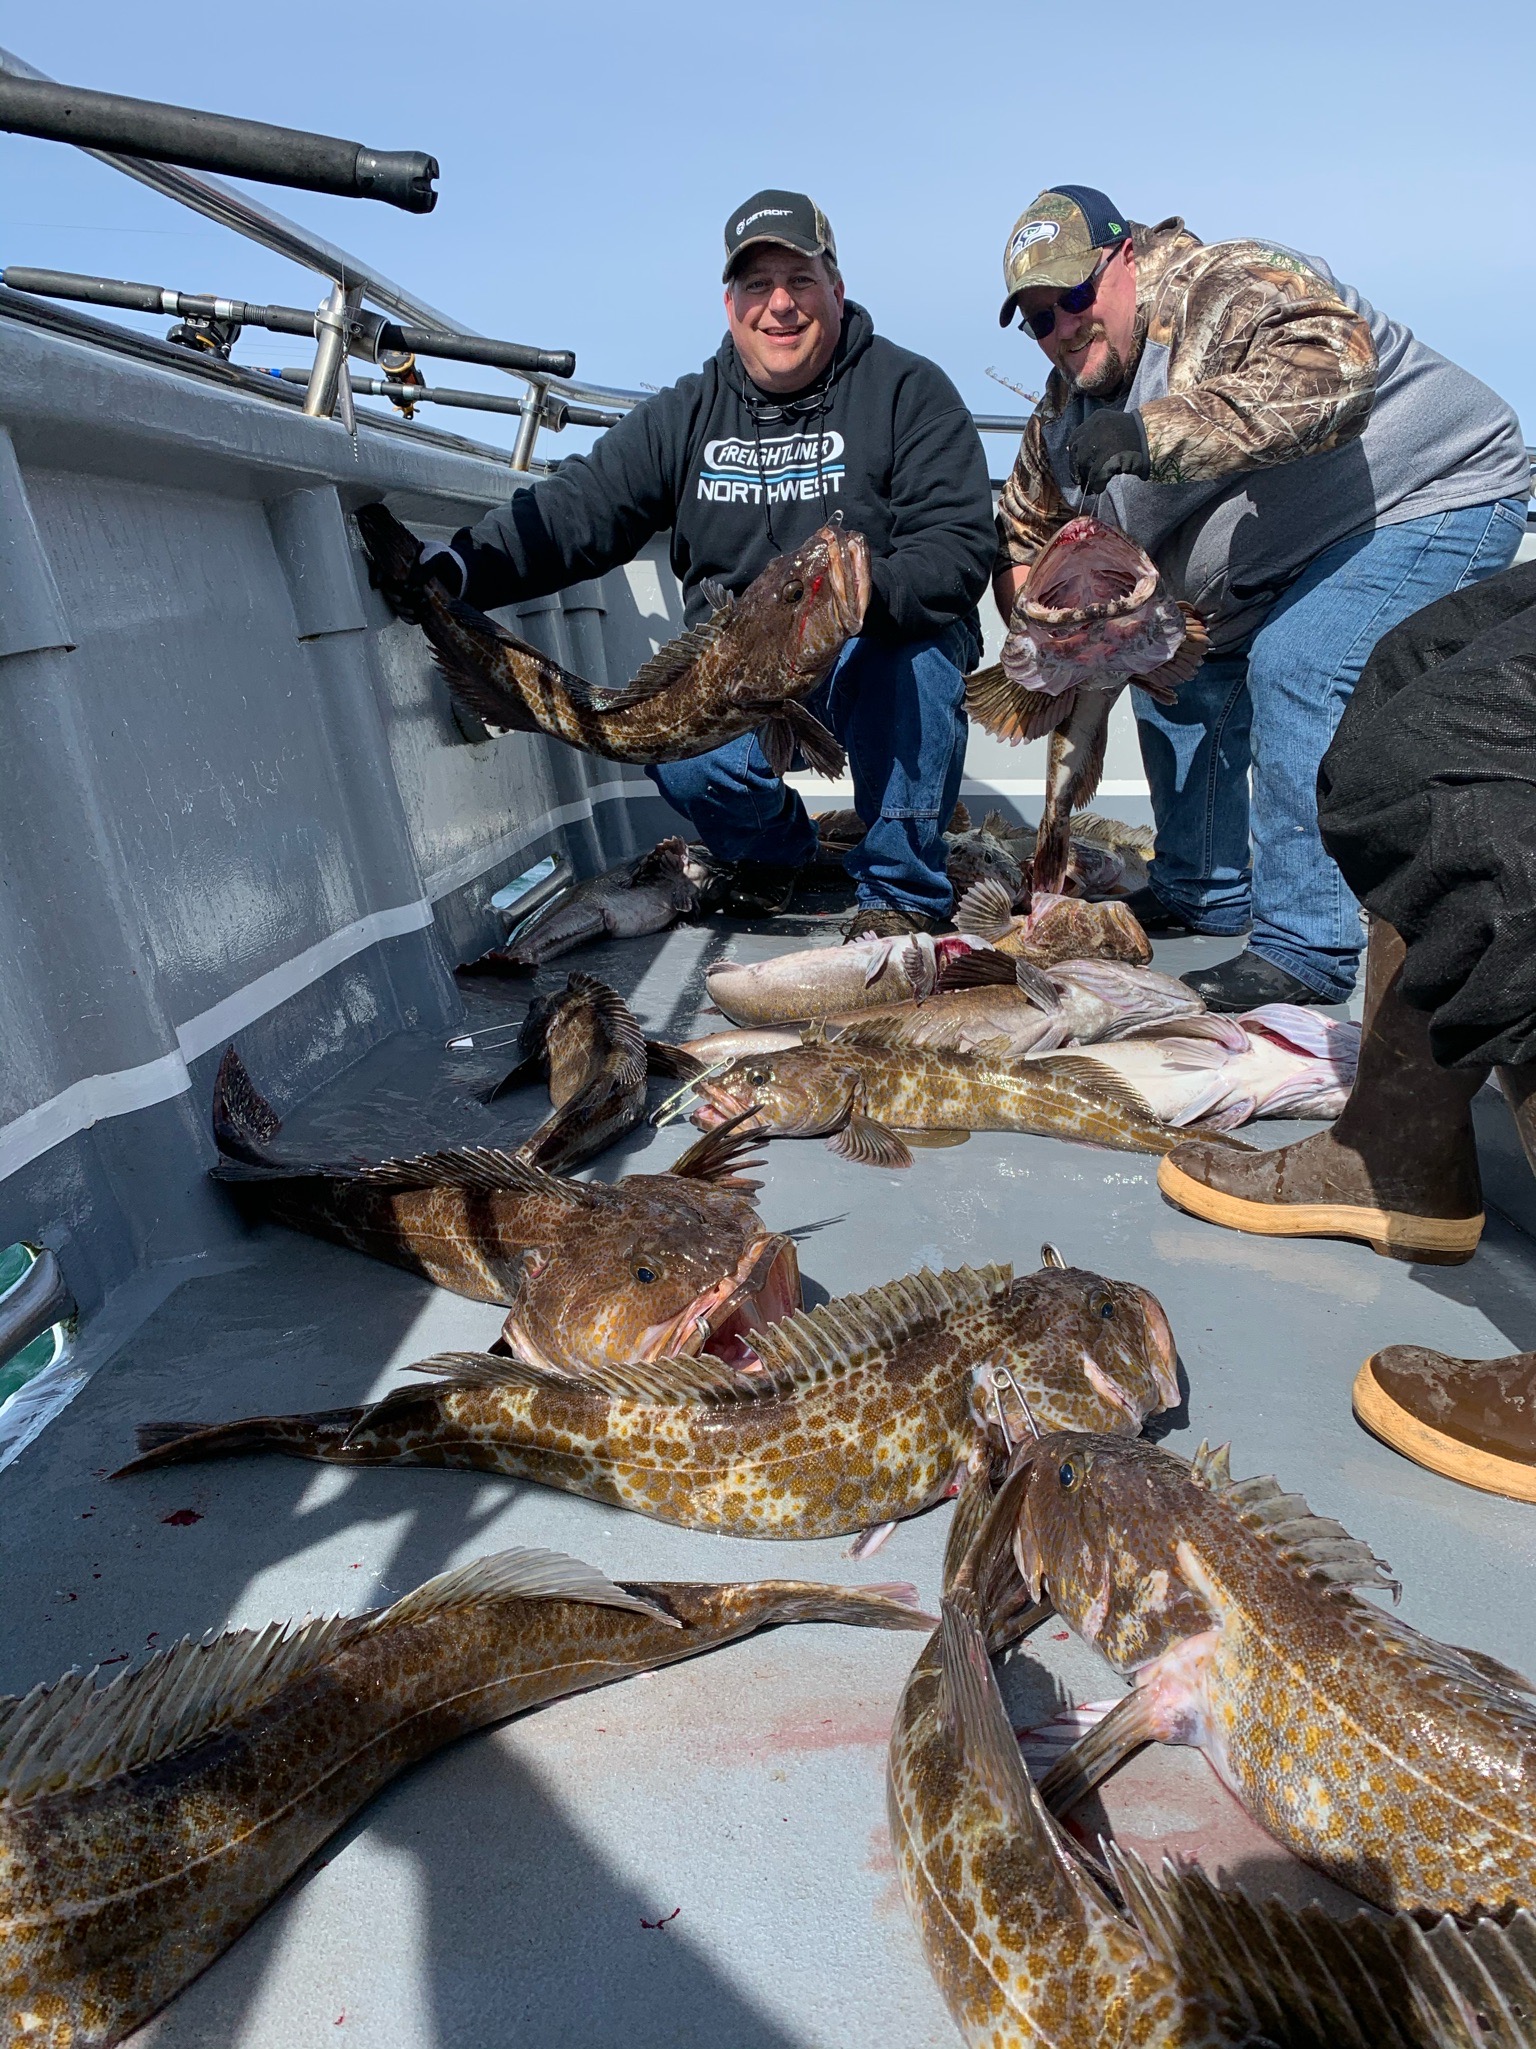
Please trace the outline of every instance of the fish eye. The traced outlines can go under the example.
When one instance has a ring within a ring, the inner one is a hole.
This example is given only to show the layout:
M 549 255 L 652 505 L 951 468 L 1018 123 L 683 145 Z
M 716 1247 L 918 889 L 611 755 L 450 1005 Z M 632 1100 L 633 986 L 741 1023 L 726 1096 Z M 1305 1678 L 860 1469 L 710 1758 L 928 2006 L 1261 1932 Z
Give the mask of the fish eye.
M 650 1266 L 640 1265 L 635 1270 L 635 1279 L 642 1283 L 653 1283 L 657 1278 L 657 1274 Z
M 793 579 L 784 586 L 781 594 L 785 601 L 791 603 L 797 603 L 803 595 L 804 587 L 802 582 L 798 579 Z
M 1058 1476 L 1060 1485 L 1065 1489 L 1071 1489 L 1076 1483 L 1078 1476 L 1077 1468 L 1071 1460 L 1063 1461 L 1059 1469 Z
M 1103 1320 L 1113 1320 L 1115 1313 L 1115 1307 L 1112 1297 L 1104 1296 L 1098 1306 L 1098 1312 Z
M 756 1085 L 765 1085 L 771 1078 L 770 1072 L 762 1068 L 749 1068 L 744 1071 L 746 1080 Z

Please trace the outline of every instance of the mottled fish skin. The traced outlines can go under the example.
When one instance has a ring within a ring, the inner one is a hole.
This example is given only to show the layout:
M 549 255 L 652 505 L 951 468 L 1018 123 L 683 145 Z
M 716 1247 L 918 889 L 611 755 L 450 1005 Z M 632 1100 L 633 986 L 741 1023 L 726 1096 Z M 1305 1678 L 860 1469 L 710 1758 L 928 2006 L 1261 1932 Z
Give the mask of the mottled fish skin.
M 110 1718 L 113 1703 L 86 1708 L 78 1678 L 0 1706 L 0 2015 L 0 2040 L 22 2049 L 111 2049 L 226 1949 L 329 1837 L 401 1771 L 460 1735 L 556 1698 L 674 1662 L 778 1622 L 830 1620 L 894 1629 L 928 1626 L 903 1589 L 841 1589 L 792 1581 L 618 1586 L 559 1553 L 501 1553 L 427 1583 L 390 1609 L 368 1616 L 299 1624 L 285 1641 L 279 1628 L 181 1646 L 115 1683 L 120 1718 L 181 1666 L 232 1671 L 231 1699 L 189 1742 L 169 1726 L 159 1741 L 126 1741 L 60 1783 L 27 1771 L 25 1719 L 59 1723 L 66 1747 L 71 1723 Z M 263 1663 L 277 1683 L 260 1683 Z
M 1017 1280 L 1007 1266 L 917 1274 L 789 1319 L 754 1335 L 756 1373 L 661 1360 L 652 1373 L 615 1370 L 577 1386 L 488 1354 L 446 1354 L 418 1368 L 440 1376 L 436 1385 L 403 1387 L 371 1407 L 207 1426 L 150 1425 L 140 1434 L 146 1453 L 127 1470 L 264 1449 L 334 1462 L 458 1467 L 532 1480 L 688 1527 L 741 1537 L 810 1538 L 851 1534 L 923 1511 L 952 1491 L 960 1474 L 988 1468 L 987 1433 L 996 1422 L 1014 1442 L 1034 1427 L 1089 1424 L 1103 1431 L 1138 1431 L 1147 1414 L 1178 1402 L 1174 1342 L 1161 1306 L 1141 1287 L 1054 1265 Z
M 629 1176 L 614 1184 L 559 1179 L 495 1149 L 476 1148 L 366 1166 L 313 1169 L 285 1167 L 264 1150 L 278 1123 L 231 1051 L 222 1063 L 215 1094 L 215 1131 L 223 1158 L 214 1175 L 238 1185 L 243 1201 L 265 1217 L 406 1269 L 464 1296 L 508 1307 L 503 1340 L 522 1357 L 555 1369 L 585 1361 L 627 1361 L 706 1348 L 724 1339 L 729 1318 L 755 1301 L 761 1321 L 799 1306 L 799 1275 L 793 1240 L 765 1229 L 753 1206 L 749 1183 L 721 1171 L 738 1162 L 683 1157 L 668 1174 Z
M 1254 1818 L 1294 1852 L 1380 1907 L 1458 1913 L 1536 1903 L 1536 1709 L 1518 1676 L 1480 1657 L 1435 1643 L 1351 1592 L 1352 1584 L 1392 1585 L 1366 1547 L 1267 1478 L 1230 1483 L 1224 1452 L 1189 1463 L 1153 1446 L 1097 1436 L 1053 1435 L 1034 1447 L 1014 1540 L 1019 1570 L 1034 1589 L 1043 1586 L 1063 1618 L 1138 1685 L 1126 1714 L 1146 1738 L 1198 1745 Z
M 572 973 L 563 993 L 533 1005 L 519 1040 L 520 1063 L 493 1094 L 521 1075 L 524 1068 L 546 1067 L 552 1113 L 517 1150 L 518 1157 L 553 1174 L 593 1157 L 641 1121 L 646 1103 L 647 1056 L 644 1032 L 615 991 L 593 977 Z
M 956 909 L 957 928 L 977 942 L 1044 968 L 1073 960 L 1096 958 L 1146 967 L 1152 959 L 1152 948 L 1145 932 L 1127 905 L 1115 900 L 1100 902 L 1049 894 L 1043 888 L 1036 892 L 1027 911 L 1017 913 L 995 883 L 981 882 L 971 889 Z
M 860 1132 L 874 1125 L 888 1141 L 894 1133 L 930 1130 L 1009 1130 L 1070 1138 L 1122 1150 L 1164 1154 L 1181 1141 L 1178 1133 L 1157 1123 L 1130 1093 L 1081 1081 L 1072 1073 L 1070 1053 L 1010 1065 L 986 1057 L 883 1044 L 874 1027 L 868 1040 L 846 1027 L 834 1042 L 742 1059 L 717 1077 L 698 1081 L 701 1105 L 693 1119 L 703 1127 L 751 1111 L 748 1128 L 773 1136 L 832 1135 L 833 1147 L 845 1156 L 885 1165 L 906 1165 L 902 1149 L 878 1139 L 873 1151 L 859 1143 Z
M 828 524 L 790 555 L 777 557 L 739 598 L 726 598 L 710 620 L 659 651 L 628 684 L 606 691 L 590 685 L 429 580 L 416 595 L 416 607 L 452 695 L 493 731 L 536 730 L 594 755 L 646 765 L 705 753 L 763 725 L 783 727 L 782 741 L 791 751 L 796 740 L 835 773 L 843 756 L 831 736 L 799 704 L 825 679 L 845 644 L 859 632 L 870 595 L 869 550 L 863 537 Z M 369 556 L 386 589 L 414 565 L 420 543 L 381 506 L 368 506 L 356 515 Z
M 903 1893 L 931 1970 L 960 2033 L 974 2049 L 1179 2049 L 1227 2049 L 1245 2037 L 1224 2024 L 1213 2002 L 1184 1994 L 1173 1971 L 1112 1906 L 1052 1824 L 1026 1775 L 1000 1700 L 991 1703 L 1001 1728 L 989 1733 L 1014 1750 L 1005 1773 L 968 1743 L 951 1695 L 960 1661 L 980 1641 L 951 1627 L 932 1636 L 906 1685 L 893 1722 L 887 1781 L 888 1822 Z

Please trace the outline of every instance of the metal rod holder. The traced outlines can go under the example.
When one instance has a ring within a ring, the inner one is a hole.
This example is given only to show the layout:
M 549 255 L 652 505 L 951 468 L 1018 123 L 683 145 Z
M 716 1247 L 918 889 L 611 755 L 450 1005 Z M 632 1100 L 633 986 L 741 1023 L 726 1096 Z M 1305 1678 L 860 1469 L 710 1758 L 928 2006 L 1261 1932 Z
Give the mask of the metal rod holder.
M 345 288 L 337 283 L 315 317 L 317 347 L 303 406 L 304 413 L 309 417 L 329 419 L 335 409 L 339 382 L 345 358 L 352 321 L 360 305 L 361 287 Z
M 548 388 L 547 383 L 536 379 L 528 379 L 528 391 L 513 451 L 511 466 L 514 470 L 526 471 L 531 468 L 534 449 L 542 419 Z

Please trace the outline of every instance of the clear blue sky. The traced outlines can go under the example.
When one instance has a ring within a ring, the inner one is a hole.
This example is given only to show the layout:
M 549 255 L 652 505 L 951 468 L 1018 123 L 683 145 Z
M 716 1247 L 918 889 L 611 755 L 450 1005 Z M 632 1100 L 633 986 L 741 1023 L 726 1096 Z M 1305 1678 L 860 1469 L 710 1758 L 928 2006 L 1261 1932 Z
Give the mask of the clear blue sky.
M 179 0 L 74 0 L 63 8 L 5 11 L 0 41 L 57 78 L 333 132 L 380 147 L 425 147 L 441 159 L 441 200 L 431 216 L 271 189 L 269 199 L 485 332 L 578 351 L 579 374 L 603 383 L 660 385 L 698 364 L 720 338 L 720 230 L 728 209 L 765 183 L 808 188 L 834 221 L 849 289 L 894 339 L 937 357 L 977 411 L 1021 409 L 985 372 L 990 364 L 1037 389 L 1043 363 L 1033 345 L 996 327 L 1002 243 L 1015 216 L 1041 186 L 1061 179 L 1100 184 L 1133 219 L 1180 213 L 1203 239 L 1258 233 L 1325 256 L 1341 277 L 1510 398 L 1536 441 L 1536 268 L 1528 223 L 1536 176 L 1530 109 L 1536 22 L 1532 1 L 1293 0 L 1265 9 L 1177 0 L 1155 7 L 805 0 L 727 10 L 715 4 L 541 6 L 461 0 L 452 5 L 199 9 Z M 1 135 L 0 257 L 243 297 L 313 303 L 307 276 L 57 145 Z M 246 361 L 305 361 L 305 344 L 249 334 L 238 353 Z M 495 423 L 438 413 L 440 423 L 500 439 Z M 465 384 L 494 375 L 453 366 L 441 380 Z M 989 441 L 996 474 L 1009 451 Z

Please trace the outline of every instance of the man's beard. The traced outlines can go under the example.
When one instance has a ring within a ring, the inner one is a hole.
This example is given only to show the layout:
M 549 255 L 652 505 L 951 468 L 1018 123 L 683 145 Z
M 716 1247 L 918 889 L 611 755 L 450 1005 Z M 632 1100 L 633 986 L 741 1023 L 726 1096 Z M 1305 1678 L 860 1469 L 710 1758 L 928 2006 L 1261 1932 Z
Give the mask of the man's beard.
M 1104 399 L 1114 397 L 1122 390 L 1127 380 L 1125 361 L 1116 349 L 1107 342 L 1105 329 L 1097 322 L 1089 333 L 1087 355 L 1096 342 L 1105 342 L 1104 360 L 1091 371 L 1068 379 L 1073 391 L 1087 396 Z

